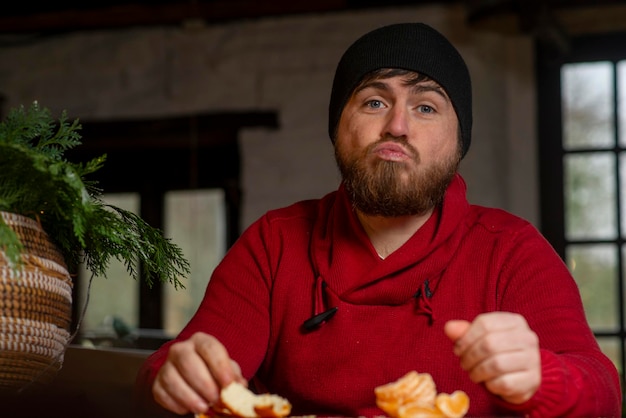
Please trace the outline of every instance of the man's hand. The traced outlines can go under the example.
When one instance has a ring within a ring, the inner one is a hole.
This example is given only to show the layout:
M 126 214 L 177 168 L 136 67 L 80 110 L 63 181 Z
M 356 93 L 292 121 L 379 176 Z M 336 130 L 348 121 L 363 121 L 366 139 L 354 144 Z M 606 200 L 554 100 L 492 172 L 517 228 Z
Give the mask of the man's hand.
M 239 365 L 231 359 L 225 347 L 213 336 L 203 333 L 196 333 L 190 339 L 173 344 L 170 348 L 167 359 L 157 374 L 152 390 L 156 402 L 163 407 L 178 414 L 197 413 L 206 412 L 210 404 L 218 401 L 221 388 L 233 381 L 237 381 L 247 386 L 247 381 L 242 377 Z
M 454 320 L 445 323 L 444 332 L 454 343 L 454 353 L 459 356 L 462 368 L 468 372 L 472 381 L 483 383 L 489 391 L 501 397 L 507 402 L 518 404 L 525 402 L 535 394 L 541 383 L 541 366 L 538 337 L 529 327 L 524 317 L 517 314 L 505 312 L 492 312 L 477 316 L 473 322 Z

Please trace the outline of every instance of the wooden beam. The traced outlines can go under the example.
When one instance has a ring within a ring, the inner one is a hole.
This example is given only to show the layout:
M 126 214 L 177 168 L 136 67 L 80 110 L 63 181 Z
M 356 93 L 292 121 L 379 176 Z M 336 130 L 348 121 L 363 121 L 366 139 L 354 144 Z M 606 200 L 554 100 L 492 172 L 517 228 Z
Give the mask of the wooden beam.
M 184 149 L 189 147 L 189 141 L 193 140 L 195 145 L 200 148 L 213 147 L 221 144 L 222 138 L 229 138 L 237 135 L 237 131 L 246 127 L 263 127 L 276 130 L 279 126 L 276 112 L 260 111 L 258 112 L 236 112 L 205 114 L 177 117 L 141 119 L 90 121 L 79 120 L 82 128 L 79 132 L 83 140 L 77 150 L 91 150 L 104 151 L 122 149 L 128 150 L 143 149 Z
M 199 21 L 210 23 L 221 22 L 233 20 L 307 13 L 320 13 L 347 9 L 347 0 L 326 0 L 304 1 L 282 0 L 263 1 L 253 0 L 197 0 L 184 2 L 178 1 L 163 2 L 155 4 L 145 2 L 122 4 L 104 7 L 58 9 L 39 13 L 34 12 L 28 13 L 12 12 L 4 9 L 0 16 L 0 33 L 24 33 L 59 32 L 116 28 L 135 26 L 164 25 L 177 25 Z

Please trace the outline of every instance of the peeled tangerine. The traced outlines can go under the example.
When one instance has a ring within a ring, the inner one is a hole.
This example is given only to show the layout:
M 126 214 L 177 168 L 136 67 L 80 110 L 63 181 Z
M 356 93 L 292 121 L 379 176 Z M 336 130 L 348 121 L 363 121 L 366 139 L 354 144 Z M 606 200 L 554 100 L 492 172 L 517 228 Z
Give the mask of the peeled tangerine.
M 411 371 L 396 381 L 379 386 L 375 388 L 376 402 L 378 407 L 394 418 L 461 418 L 466 414 L 469 408 L 469 397 L 465 392 L 458 390 L 450 394 L 441 393 L 437 394 L 436 387 L 431 375 L 427 373 L 419 373 Z

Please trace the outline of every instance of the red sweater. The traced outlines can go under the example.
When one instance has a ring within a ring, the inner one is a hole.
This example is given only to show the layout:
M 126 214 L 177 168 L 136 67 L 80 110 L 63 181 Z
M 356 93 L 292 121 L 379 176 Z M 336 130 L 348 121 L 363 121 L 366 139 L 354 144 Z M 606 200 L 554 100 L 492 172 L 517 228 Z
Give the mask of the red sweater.
M 343 187 L 321 199 L 301 202 L 286 208 L 271 211 L 249 227 L 216 268 L 198 312 L 175 340 L 185 339 L 198 330 L 217 336 L 241 367 L 245 377 L 253 380 L 257 388 L 284 396 L 294 405 L 293 414 L 364 416 L 384 415 L 375 405 L 374 387 L 397 379 L 410 370 L 431 373 L 439 392 L 465 391 L 470 397 L 470 416 L 521 415 L 536 417 L 561 416 L 620 416 L 621 394 L 618 373 L 610 360 L 602 354 L 586 322 L 578 289 L 562 260 L 530 223 L 503 211 L 468 204 L 465 195 L 465 183 L 458 175 L 449 187 L 443 205 L 411 239 L 387 258 L 381 261 L 354 214 Z M 490 393 L 481 385 L 471 382 L 453 352 L 452 342 L 444 335 L 443 326 L 450 318 L 471 320 L 478 314 L 491 311 L 520 312 L 539 336 L 542 366 L 542 383 L 536 395 L 523 405 L 510 405 Z M 171 344 L 167 343 L 149 358 L 138 377 L 138 386 L 149 387 Z M 304 320 L 336 306 L 336 314 L 317 329 L 303 330 Z

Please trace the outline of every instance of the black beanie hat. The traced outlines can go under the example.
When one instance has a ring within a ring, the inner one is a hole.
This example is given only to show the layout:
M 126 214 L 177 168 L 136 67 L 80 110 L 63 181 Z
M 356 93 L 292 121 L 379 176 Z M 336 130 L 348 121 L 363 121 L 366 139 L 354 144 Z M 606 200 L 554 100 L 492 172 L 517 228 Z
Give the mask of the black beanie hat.
M 472 96 L 470 75 L 464 60 L 454 46 L 441 34 L 431 27 L 422 23 L 402 23 L 382 27 L 369 32 L 357 40 L 346 50 L 338 64 L 333 83 L 329 107 L 329 135 L 333 141 L 341 114 L 354 89 L 367 73 L 384 68 L 396 68 L 414 71 L 429 77 L 442 86 L 450 98 L 457 115 L 461 132 L 463 157 L 469 148 L 471 139 L 472 117 Z

